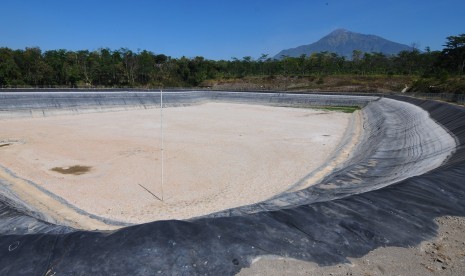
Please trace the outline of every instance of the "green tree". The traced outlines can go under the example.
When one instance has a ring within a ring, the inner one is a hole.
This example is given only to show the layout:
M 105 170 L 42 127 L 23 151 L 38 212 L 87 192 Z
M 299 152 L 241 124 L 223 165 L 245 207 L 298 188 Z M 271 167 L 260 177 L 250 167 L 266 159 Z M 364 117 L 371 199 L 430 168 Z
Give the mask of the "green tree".
M 152 75 L 154 72 L 155 65 L 156 65 L 155 57 L 154 53 L 144 50 L 142 52 L 138 54 L 138 62 L 137 75 L 137 79 L 140 84 L 145 85 L 149 84 L 152 79 Z
M 26 48 L 26 50 L 22 52 L 22 58 L 21 69 L 23 72 L 26 83 L 35 86 L 46 85 L 50 85 L 52 82 L 51 77 L 53 70 L 43 59 L 42 53 L 39 47 L 35 47 L 33 48 Z
M 16 63 L 14 57 L 14 53 L 11 49 L 5 48 L 0 48 L 0 86 L 6 86 L 20 84 L 22 83 L 21 78 L 22 80 L 20 69 Z
M 464 75 L 465 63 L 465 34 L 461 34 L 457 36 L 450 36 L 446 38 L 447 40 L 444 50 L 442 51 L 443 55 L 443 59 L 446 66 L 453 70 L 457 70 L 460 75 Z

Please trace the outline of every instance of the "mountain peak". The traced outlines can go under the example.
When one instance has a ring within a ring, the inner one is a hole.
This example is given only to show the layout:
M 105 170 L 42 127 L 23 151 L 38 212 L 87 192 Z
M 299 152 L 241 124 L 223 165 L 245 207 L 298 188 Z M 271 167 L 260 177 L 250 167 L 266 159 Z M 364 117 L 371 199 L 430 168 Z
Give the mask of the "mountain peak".
M 329 35 L 338 35 L 348 33 L 352 33 L 348 30 L 343 28 L 339 28 L 335 30 L 330 33 Z
M 410 50 L 410 47 L 406 45 L 390 41 L 381 37 L 374 35 L 369 35 L 352 32 L 345 29 L 341 28 L 333 31 L 316 42 L 307 45 L 297 46 L 299 47 L 284 50 L 278 53 L 274 58 L 279 59 L 283 56 L 298 57 L 304 54 L 305 55 L 309 56 L 314 53 L 324 52 L 326 51 L 336 53 L 341 56 L 351 59 L 354 50 L 359 50 L 366 53 L 379 52 L 388 55 L 393 55 L 397 54 L 401 51 Z

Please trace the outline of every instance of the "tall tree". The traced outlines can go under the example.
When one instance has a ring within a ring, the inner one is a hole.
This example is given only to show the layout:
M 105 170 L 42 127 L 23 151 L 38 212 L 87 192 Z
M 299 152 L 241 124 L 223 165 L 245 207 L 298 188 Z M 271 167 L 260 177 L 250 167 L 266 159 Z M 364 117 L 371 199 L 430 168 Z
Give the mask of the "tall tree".
M 5 48 L 0 48 L 0 86 L 11 85 L 22 84 L 21 70 L 16 63 L 14 57 L 14 53 L 11 49 Z
M 24 75 L 26 82 L 34 86 L 45 85 L 52 83 L 50 76 L 52 75 L 52 70 L 50 66 L 45 62 L 44 62 L 41 50 L 37 47 L 32 48 L 27 48 L 23 53 L 23 58 L 22 69 L 25 73 Z
M 445 47 L 443 51 L 444 59 L 446 66 L 447 66 L 454 70 L 458 70 L 459 74 L 462 75 L 464 74 L 465 64 L 465 34 L 461 34 L 457 36 L 450 36 L 446 38 L 447 40 Z

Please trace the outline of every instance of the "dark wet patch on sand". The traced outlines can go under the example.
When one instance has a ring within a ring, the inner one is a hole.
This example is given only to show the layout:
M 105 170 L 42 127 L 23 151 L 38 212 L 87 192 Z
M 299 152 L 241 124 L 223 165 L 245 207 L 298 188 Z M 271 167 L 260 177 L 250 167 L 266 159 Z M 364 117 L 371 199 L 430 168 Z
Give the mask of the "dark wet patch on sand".
M 65 167 L 56 167 L 51 169 L 51 170 L 59 173 L 64 174 L 81 175 L 86 173 L 90 171 L 91 167 L 90 166 L 86 166 L 76 165 L 75 166 Z

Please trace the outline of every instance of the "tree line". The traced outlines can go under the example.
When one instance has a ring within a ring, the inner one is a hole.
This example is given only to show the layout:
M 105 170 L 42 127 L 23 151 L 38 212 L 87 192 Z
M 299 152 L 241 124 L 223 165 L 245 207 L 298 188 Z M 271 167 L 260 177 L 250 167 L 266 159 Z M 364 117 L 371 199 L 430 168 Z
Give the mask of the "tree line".
M 465 67 L 465 34 L 447 37 L 443 51 L 432 51 L 427 47 L 423 52 L 413 47 L 411 51 L 403 51 L 396 55 L 387 56 L 382 53 L 365 53 L 355 50 L 349 59 L 335 53 L 325 52 L 315 53 L 309 56 L 292 57 L 284 56 L 279 59 L 274 59 L 265 54 L 256 59 L 249 56 L 227 60 L 209 60 L 199 56 L 192 58 L 183 57 L 175 58 L 145 50 L 135 52 L 125 48 L 114 50 L 104 48 L 94 51 L 83 50 L 75 51 L 61 49 L 43 51 L 37 47 L 16 50 L 4 47 L 0 49 L 0 87 L 22 87 L 26 86 L 39 87 L 193 87 L 201 85 L 206 80 L 237 78 L 252 76 L 302 76 L 344 74 L 367 75 L 412 75 L 424 77 L 446 78 L 450 75 L 463 75 Z

